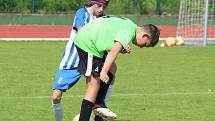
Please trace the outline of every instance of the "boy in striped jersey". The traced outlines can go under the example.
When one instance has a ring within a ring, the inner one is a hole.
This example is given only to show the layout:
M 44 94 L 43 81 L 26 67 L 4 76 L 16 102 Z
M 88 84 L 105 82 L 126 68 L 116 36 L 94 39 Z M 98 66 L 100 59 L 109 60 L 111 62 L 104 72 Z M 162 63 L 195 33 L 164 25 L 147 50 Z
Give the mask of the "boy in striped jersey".
M 73 26 L 68 43 L 67 44 L 65 50 L 63 54 L 62 60 L 61 60 L 59 69 L 54 81 L 54 85 L 53 88 L 54 90 L 52 98 L 53 104 L 52 102 L 53 108 L 53 110 L 55 114 L 55 120 L 58 121 L 62 121 L 63 117 L 61 100 L 63 92 L 64 92 L 69 89 L 74 85 L 76 84 L 79 79 L 80 79 L 81 75 L 77 70 L 78 62 L 79 64 L 79 59 L 77 51 L 75 45 L 74 47 L 73 39 L 75 36 L 77 32 L 81 27 L 90 22 L 94 21 L 94 19 L 103 15 L 104 10 L 107 6 L 109 1 L 107 0 L 92 0 L 82 8 L 77 11 L 74 19 Z M 107 95 L 106 93 L 109 85 L 104 85 L 103 83 L 103 86 L 101 84 L 101 88 L 104 87 L 106 90 L 101 89 L 100 93 L 98 97 L 98 102 L 96 102 L 95 108 L 98 109 L 106 110 L 106 112 L 110 113 L 107 115 L 115 115 L 114 113 L 107 109 L 105 104 L 104 101 L 105 95 L 106 97 L 106 101 L 109 97 L 108 93 Z M 115 63 L 112 69 L 113 74 L 115 74 L 116 68 L 116 67 Z M 97 121 L 102 121 L 101 117 L 96 116 L 95 119 Z M 111 90 L 111 89 L 112 88 L 108 89 Z

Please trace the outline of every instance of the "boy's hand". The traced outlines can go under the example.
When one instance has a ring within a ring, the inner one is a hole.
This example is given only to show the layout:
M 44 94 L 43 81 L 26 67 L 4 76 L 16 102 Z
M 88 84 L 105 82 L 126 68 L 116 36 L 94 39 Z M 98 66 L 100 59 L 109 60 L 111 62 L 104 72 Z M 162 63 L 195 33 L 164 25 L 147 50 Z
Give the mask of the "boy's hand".
M 101 72 L 100 75 L 100 77 L 101 81 L 106 83 L 107 84 L 109 80 L 109 75 L 108 77 L 107 73 L 105 73 Z
M 131 50 L 132 50 L 130 46 L 125 47 L 127 48 L 122 49 L 121 53 L 126 53 L 130 54 Z

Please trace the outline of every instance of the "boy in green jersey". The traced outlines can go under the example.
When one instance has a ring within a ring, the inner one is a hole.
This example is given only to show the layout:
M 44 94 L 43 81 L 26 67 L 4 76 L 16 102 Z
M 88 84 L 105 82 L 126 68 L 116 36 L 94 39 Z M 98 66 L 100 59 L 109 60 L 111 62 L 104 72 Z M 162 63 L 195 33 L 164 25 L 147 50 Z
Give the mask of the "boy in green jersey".
M 100 83 L 100 79 L 106 83 L 110 83 L 113 77 L 111 73 L 110 74 L 110 69 L 116 58 L 119 53 L 123 51 L 128 45 L 131 42 L 136 45 L 140 47 L 154 47 L 157 43 L 159 39 L 160 31 L 155 25 L 149 24 L 141 26 L 138 26 L 130 20 L 126 18 L 113 16 L 105 16 L 95 20 L 94 22 L 88 24 L 81 29 L 80 30 L 75 37 L 74 40 L 79 56 L 80 61 L 77 70 L 86 77 L 87 87 L 85 95 L 82 103 L 79 121 L 89 121 L 92 110 L 93 103 L 96 101 L 96 97 L 99 89 Z

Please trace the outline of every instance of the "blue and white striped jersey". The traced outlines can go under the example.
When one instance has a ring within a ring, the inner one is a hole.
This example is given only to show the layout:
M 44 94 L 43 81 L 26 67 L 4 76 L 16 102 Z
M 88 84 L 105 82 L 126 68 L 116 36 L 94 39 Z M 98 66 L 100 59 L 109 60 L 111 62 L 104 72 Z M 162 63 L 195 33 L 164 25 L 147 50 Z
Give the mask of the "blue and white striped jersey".
M 69 69 L 76 68 L 78 66 L 79 60 L 78 53 L 75 47 L 73 42 L 74 36 L 75 36 L 77 32 L 77 28 L 80 27 L 81 27 L 90 22 L 94 20 L 93 16 L 89 13 L 85 7 L 84 7 L 80 9 L 76 12 L 76 13 L 73 24 L 73 26 L 68 43 L 67 44 L 61 60 L 59 69 Z

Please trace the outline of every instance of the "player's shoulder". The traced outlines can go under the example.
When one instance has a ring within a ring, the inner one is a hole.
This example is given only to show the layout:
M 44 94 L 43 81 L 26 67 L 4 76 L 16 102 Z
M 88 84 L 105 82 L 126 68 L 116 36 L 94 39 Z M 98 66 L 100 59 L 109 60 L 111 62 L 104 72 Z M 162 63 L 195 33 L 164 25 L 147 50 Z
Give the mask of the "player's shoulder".
M 81 8 L 76 11 L 76 15 L 85 14 L 87 11 L 85 7 L 83 7 Z

